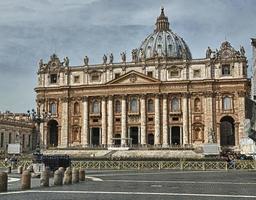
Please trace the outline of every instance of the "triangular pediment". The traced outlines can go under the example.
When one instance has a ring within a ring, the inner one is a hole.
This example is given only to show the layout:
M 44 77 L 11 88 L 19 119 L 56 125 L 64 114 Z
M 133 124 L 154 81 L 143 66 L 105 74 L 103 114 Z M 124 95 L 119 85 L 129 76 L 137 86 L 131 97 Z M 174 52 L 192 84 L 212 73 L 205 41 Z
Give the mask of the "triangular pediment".
M 123 75 L 107 83 L 107 85 L 118 84 L 145 84 L 160 83 L 160 81 L 159 80 L 145 75 L 136 71 L 130 71 Z

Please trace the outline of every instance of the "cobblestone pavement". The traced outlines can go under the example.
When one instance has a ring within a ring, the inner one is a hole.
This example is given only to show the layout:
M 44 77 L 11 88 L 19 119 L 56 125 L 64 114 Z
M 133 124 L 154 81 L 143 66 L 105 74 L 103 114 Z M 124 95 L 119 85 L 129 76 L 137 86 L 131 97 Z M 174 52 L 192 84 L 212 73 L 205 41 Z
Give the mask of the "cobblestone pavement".
M 49 200 L 79 200 L 83 199 L 108 200 L 113 200 L 117 199 L 128 200 L 158 199 L 162 200 L 177 199 L 191 200 L 195 199 L 199 200 L 218 199 L 256 199 L 256 194 L 255 190 L 256 184 L 256 172 L 252 171 L 220 171 L 216 172 L 212 171 L 208 172 L 190 171 L 177 171 L 163 170 L 159 171 L 155 170 L 137 171 L 133 171 L 129 170 L 125 171 L 102 170 L 100 171 L 87 171 L 87 178 L 85 182 L 71 185 L 59 186 L 52 186 L 48 188 L 43 188 L 39 186 L 39 179 L 32 179 L 33 189 L 26 191 L 22 191 L 19 189 L 20 185 L 20 180 L 14 180 L 8 184 L 9 190 L 7 193 L 0 193 L 0 200 L 20 200 L 24 199 Z M 20 178 L 18 174 L 13 174 L 10 177 Z

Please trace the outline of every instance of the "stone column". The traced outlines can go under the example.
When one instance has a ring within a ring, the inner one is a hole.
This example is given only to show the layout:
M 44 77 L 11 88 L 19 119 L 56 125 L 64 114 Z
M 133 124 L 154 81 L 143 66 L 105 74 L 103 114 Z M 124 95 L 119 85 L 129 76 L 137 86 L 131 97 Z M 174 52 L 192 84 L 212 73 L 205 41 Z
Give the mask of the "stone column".
M 68 98 L 63 98 L 62 101 L 62 107 L 61 124 L 61 135 L 60 133 L 61 139 L 61 147 L 68 147 Z
M 127 118 L 126 103 L 126 96 L 123 96 L 122 99 L 122 107 L 121 122 L 121 138 L 122 138 L 121 142 L 121 146 L 125 146 L 127 145 L 127 141 L 123 139 L 126 138 L 127 138 Z
M 88 107 L 88 97 L 83 97 L 83 119 L 82 128 L 81 143 L 83 147 L 87 147 L 89 142 L 88 142 L 89 126 L 89 119 L 88 114 L 89 116 Z
M 166 147 L 168 146 L 168 123 L 169 125 L 168 120 L 168 112 L 167 99 L 167 95 L 163 95 L 163 146 Z
M 113 117 L 114 119 L 113 112 L 113 97 L 111 96 L 109 96 L 108 101 L 108 123 L 107 138 L 107 142 L 108 146 L 112 146 L 113 140 L 112 142 L 113 134 Z
M 155 98 L 155 136 L 154 134 L 155 145 L 158 145 L 156 146 L 160 145 L 160 108 L 159 95 L 156 95 Z
M 144 145 L 142 146 L 146 145 L 146 104 L 145 95 L 142 95 L 140 99 L 141 105 L 141 112 L 140 110 L 141 114 L 141 145 Z
M 202 101 L 203 109 L 201 106 L 201 108 L 205 115 L 204 123 L 205 125 L 204 130 L 204 134 L 203 138 L 206 143 L 209 141 L 208 136 L 210 130 L 214 130 L 213 123 L 213 114 L 212 116 L 213 111 L 213 107 L 212 102 L 213 104 L 212 94 L 210 93 L 204 93 L 204 101 Z M 194 102 L 191 104 L 194 105 Z
M 182 104 L 182 110 L 183 116 L 182 114 L 183 126 L 183 144 L 188 144 L 188 100 L 187 95 L 186 93 L 183 97 L 182 102 L 183 106 Z
M 107 126 L 106 121 L 107 117 L 106 114 L 107 116 L 106 105 L 106 97 L 103 97 L 102 100 L 102 104 L 101 102 L 102 108 L 102 130 L 101 134 L 102 138 L 101 142 L 102 140 L 102 145 L 105 146 L 106 146 L 107 142 L 106 140 L 107 134 Z

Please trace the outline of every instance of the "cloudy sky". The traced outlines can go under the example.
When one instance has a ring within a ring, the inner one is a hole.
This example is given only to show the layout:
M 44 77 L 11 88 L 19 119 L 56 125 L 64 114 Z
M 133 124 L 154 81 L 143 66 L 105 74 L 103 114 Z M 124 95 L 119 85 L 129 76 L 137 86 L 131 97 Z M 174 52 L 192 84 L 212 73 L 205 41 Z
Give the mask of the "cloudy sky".
M 102 61 L 103 54 L 109 54 L 113 52 L 116 61 L 120 60 L 120 52 L 125 51 L 129 54 L 133 48 L 137 48 L 147 35 L 153 31 L 156 18 L 160 13 L 160 7 L 164 6 L 172 30 L 185 39 L 190 48 L 193 58 L 205 57 L 205 49 L 209 46 L 213 49 L 219 48 L 221 42 L 227 39 L 237 50 L 241 44 L 245 47 L 247 56 L 250 64 L 252 59 L 250 37 L 256 37 L 256 0 L 250 0 L 8 0 L 0 0 L 0 107 L 0 111 L 25 112 L 35 106 L 35 96 L 34 89 L 36 82 L 37 62 L 41 58 L 46 62 L 54 51 L 62 59 L 67 55 L 70 60 L 70 65 L 82 65 L 84 55 L 89 55 L 90 63 L 98 63 Z

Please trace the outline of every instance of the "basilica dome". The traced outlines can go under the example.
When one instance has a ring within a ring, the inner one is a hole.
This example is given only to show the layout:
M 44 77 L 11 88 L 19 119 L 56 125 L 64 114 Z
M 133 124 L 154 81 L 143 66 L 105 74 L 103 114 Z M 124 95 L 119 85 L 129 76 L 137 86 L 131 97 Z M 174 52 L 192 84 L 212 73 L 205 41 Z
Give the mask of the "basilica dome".
M 157 18 L 156 27 L 156 28 L 153 33 L 148 36 L 142 43 L 138 50 L 139 50 L 138 57 L 141 59 L 151 59 L 156 57 L 160 57 L 174 59 L 192 59 L 191 53 L 188 46 L 187 45 L 183 39 L 171 30 L 170 31 L 168 19 L 165 15 L 164 13 L 164 9 L 162 8 L 160 16 Z

